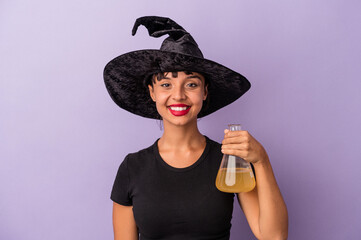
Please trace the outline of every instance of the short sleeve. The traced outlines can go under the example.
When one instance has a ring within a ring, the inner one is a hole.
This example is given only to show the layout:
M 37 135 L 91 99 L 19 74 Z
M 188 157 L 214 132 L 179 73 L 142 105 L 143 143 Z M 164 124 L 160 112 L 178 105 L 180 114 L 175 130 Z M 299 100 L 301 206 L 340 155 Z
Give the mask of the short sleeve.
M 131 206 L 132 204 L 132 200 L 130 196 L 129 189 L 129 185 L 130 181 L 129 177 L 128 168 L 127 161 L 128 163 L 128 155 L 124 160 L 119 167 L 113 186 L 110 199 L 115 202 L 119 204 L 127 206 Z

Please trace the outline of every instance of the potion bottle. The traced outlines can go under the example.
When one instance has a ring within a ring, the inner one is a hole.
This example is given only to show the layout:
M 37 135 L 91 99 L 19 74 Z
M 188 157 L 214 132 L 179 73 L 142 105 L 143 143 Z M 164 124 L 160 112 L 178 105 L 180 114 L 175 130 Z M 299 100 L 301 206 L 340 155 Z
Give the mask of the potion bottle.
M 239 157 L 231 155 L 224 154 L 222 160 L 217 176 L 216 181 L 216 185 L 217 189 L 223 192 L 234 193 L 246 192 L 250 191 L 254 188 L 256 184 L 255 179 L 250 163 Z M 228 126 L 230 131 L 237 131 L 241 130 L 240 124 L 229 124 Z

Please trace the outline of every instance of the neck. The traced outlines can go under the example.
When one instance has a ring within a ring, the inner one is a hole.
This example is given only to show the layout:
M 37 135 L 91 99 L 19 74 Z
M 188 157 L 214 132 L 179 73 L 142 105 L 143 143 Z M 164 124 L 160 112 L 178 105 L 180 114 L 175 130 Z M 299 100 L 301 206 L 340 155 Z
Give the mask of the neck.
M 164 121 L 164 132 L 162 136 L 159 141 L 159 144 L 166 148 L 176 148 L 178 149 L 183 148 L 187 148 L 206 144 L 205 143 L 205 137 L 199 132 L 197 124 L 197 119 L 195 121 L 187 125 L 177 126 L 168 124 Z

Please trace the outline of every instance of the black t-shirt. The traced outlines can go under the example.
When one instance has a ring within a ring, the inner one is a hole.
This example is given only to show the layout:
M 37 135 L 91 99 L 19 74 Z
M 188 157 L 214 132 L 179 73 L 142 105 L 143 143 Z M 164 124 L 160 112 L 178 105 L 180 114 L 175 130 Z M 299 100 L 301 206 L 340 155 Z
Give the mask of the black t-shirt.
M 206 137 L 206 147 L 200 158 L 191 166 L 184 168 L 175 168 L 167 164 L 161 157 L 158 150 L 157 140 L 153 145 L 136 153 L 128 154 L 120 166 L 112 190 L 111 199 L 120 205 L 132 206 L 135 219 L 140 235 L 140 240 L 157 239 L 179 239 L 184 240 L 199 239 L 207 239 L 228 240 L 230 236 L 231 221 L 233 208 L 234 194 L 221 192 L 215 186 L 216 177 L 223 156 L 220 144 Z

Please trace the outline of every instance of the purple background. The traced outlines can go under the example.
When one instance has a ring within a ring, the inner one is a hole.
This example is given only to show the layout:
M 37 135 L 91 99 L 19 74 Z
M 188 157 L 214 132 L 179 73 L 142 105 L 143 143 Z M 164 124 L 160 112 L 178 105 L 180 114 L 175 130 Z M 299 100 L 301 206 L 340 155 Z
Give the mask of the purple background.
M 361 180 L 360 176 L 361 164 L 361 88 L 360 1 L 329 0 L 231 1 L 148 1 L 90 1 L 80 0 L 48 1 L 44 0 L 22 1 L 0 1 L 0 239 L 8 240 L 69 239 L 112 239 L 111 201 L 109 197 L 117 169 L 126 154 L 150 145 L 162 134 L 156 121 L 138 117 L 118 108 L 107 94 L 102 77 L 103 68 L 108 61 L 122 53 L 138 49 L 159 48 L 162 39 L 149 38 L 143 26 L 135 37 L 131 37 L 131 29 L 136 18 L 145 15 L 169 16 L 191 33 L 200 46 L 206 58 L 216 61 L 244 74 L 252 83 L 252 89 L 235 103 L 199 121 L 201 131 L 214 140 L 221 141 L 224 129 L 228 123 L 238 122 L 263 144 L 269 154 L 274 171 L 289 210 L 289 239 L 361 239 Z M 243 214 L 236 203 L 233 218 L 232 239 L 253 239 Z

